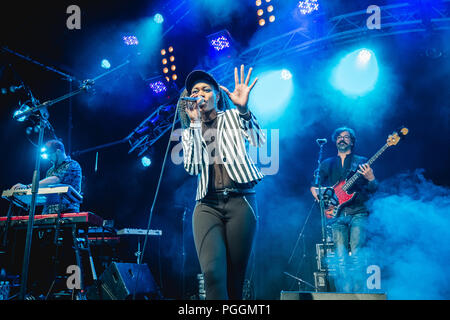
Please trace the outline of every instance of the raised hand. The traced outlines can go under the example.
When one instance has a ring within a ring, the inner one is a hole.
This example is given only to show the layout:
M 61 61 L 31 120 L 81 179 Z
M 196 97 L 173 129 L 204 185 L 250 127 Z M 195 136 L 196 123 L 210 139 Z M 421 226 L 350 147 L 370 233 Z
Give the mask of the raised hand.
M 236 66 L 234 70 L 235 82 L 235 88 L 233 92 L 230 92 L 225 86 L 220 86 L 222 90 L 226 92 L 228 96 L 233 103 L 238 109 L 242 113 L 246 113 L 248 110 L 248 105 L 247 107 L 250 92 L 256 83 L 259 78 L 255 78 L 255 79 L 249 87 L 249 85 L 251 74 L 253 69 L 250 68 L 244 82 L 244 75 L 245 77 L 244 69 L 244 65 L 241 65 L 240 70 L 240 78 L 238 74 L 238 69 Z

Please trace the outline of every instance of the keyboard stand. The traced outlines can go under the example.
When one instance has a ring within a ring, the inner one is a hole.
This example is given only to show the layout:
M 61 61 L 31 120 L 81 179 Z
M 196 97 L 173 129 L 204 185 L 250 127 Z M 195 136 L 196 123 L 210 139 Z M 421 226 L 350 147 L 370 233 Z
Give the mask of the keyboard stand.
M 75 223 L 70 223 L 65 226 L 70 226 L 70 229 L 72 241 L 72 247 L 74 251 L 77 269 L 75 274 L 79 276 L 73 283 L 66 280 L 66 285 L 72 284 L 74 287 L 67 289 L 72 290 L 72 298 L 76 294 L 78 300 L 86 300 L 86 290 L 85 283 L 86 277 L 82 255 L 84 251 L 87 255 L 88 263 L 91 271 L 94 284 L 98 281 L 96 272 L 88 240 L 88 227 L 81 228 Z M 61 244 L 59 240 L 55 237 L 56 252 L 55 257 L 55 271 L 54 280 L 47 294 L 46 299 L 49 297 L 57 278 L 57 267 L 59 263 L 58 256 L 58 251 Z M 60 228 L 57 225 L 62 224 L 62 220 L 58 219 L 56 228 Z M 75 275 L 72 273 L 69 277 Z

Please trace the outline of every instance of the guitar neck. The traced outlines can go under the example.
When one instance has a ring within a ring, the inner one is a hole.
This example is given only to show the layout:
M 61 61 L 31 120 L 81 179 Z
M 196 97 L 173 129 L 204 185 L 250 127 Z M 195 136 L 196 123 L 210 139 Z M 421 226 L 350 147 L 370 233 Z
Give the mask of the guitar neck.
M 353 185 L 361 175 L 357 172 L 351 176 L 344 185 L 343 188 L 345 191 L 351 188 Z M 370 158 L 367 162 L 368 165 L 372 165 L 372 163 L 390 146 L 386 143 L 383 147 L 379 149 L 377 153 Z

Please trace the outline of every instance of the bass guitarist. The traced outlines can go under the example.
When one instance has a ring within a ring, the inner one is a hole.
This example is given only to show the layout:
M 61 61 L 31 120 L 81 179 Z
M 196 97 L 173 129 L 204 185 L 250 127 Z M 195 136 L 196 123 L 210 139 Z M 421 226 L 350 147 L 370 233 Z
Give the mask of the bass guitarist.
M 354 197 L 345 205 L 340 208 L 339 213 L 330 221 L 334 246 L 335 246 L 336 270 L 335 287 L 338 292 L 363 292 L 365 287 L 365 272 L 364 268 L 365 260 L 362 250 L 366 241 L 366 227 L 369 213 L 365 203 L 371 194 L 375 192 L 378 184 L 372 168 L 366 163 L 368 159 L 353 153 L 356 140 L 354 130 L 347 127 L 342 127 L 335 130 L 331 138 L 337 148 L 337 156 L 324 160 L 319 167 L 320 181 L 321 187 L 328 186 L 333 186 L 349 177 L 350 173 L 358 172 L 361 176 L 353 186 Z M 317 186 L 313 184 L 310 190 L 314 197 L 318 202 Z

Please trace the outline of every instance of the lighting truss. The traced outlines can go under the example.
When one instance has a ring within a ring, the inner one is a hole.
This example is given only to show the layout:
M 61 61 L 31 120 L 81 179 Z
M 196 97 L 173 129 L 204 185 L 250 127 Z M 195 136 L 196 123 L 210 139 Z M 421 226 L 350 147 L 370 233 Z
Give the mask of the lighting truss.
M 298 28 L 284 34 L 272 38 L 243 52 L 234 60 L 225 62 L 208 71 L 216 78 L 218 82 L 226 86 L 234 84 L 234 67 L 241 64 L 254 66 L 264 63 L 276 62 L 282 58 L 310 54 L 322 49 L 327 45 L 335 45 L 355 42 L 362 39 L 391 36 L 396 34 L 428 32 L 430 27 L 435 31 L 450 30 L 450 0 L 445 0 L 438 4 L 434 4 L 429 11 L 429 15 L 425 17 L 418 7 L 407 3 L 385 6 L 381 6 L 382 22 L 380 30 L 368 30 L 366 23 L 370 14 L 363 10 L 334 17 L 328 21 L 330 27 L 322 34 L 318 35 L 304 28 Z M 136 151 L 141 155 L 171 129 L 174 114 L 177 106 L 173 103 L 160 106 L 126 138 L 130 145 L 129 153 Z

